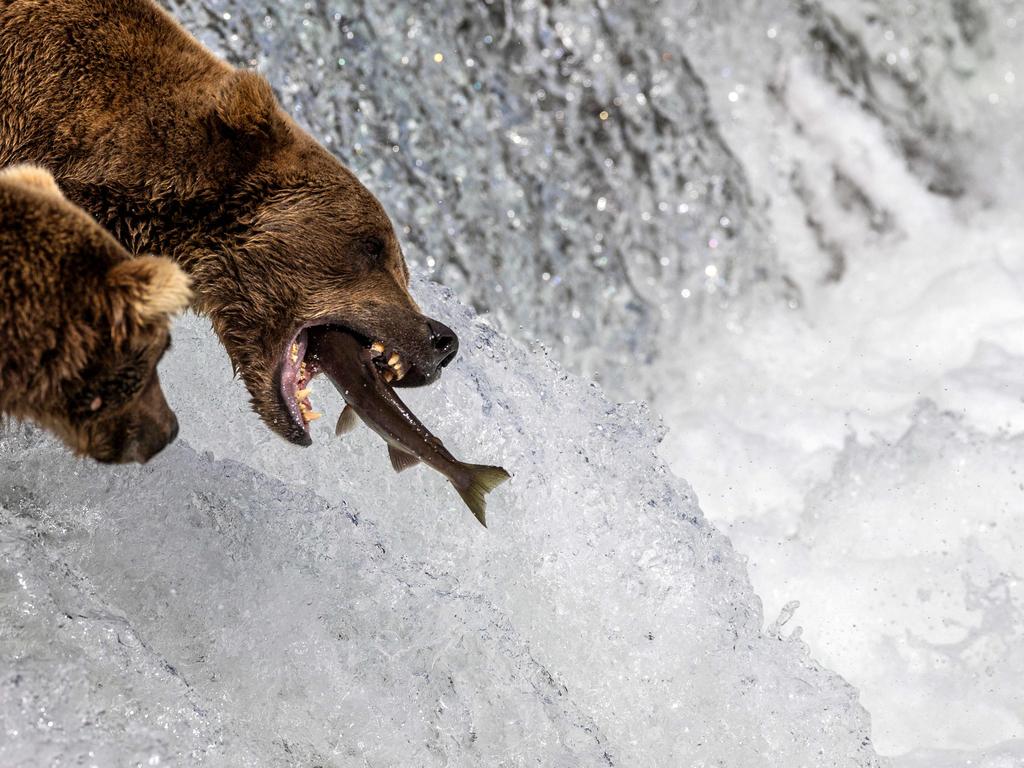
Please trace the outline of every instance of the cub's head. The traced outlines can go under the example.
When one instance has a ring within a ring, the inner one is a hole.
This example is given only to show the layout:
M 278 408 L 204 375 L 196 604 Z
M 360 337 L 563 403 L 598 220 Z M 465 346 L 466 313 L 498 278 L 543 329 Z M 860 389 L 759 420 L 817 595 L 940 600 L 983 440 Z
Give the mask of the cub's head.
M 100 317 L 96 327 L 101 340 L 84 360 L 75 377 L 66 384 L 60 418 L 51 426 L 74 451 L 105 463 L 146 462 L 176 438 L 179 424 L 164 397 L 157 374 L 157 365 L 170 346 L 169 318 L 187 307 L 191 297 L 188 277 L 171 261 L 160 257 L 143 256 L 121 261 L 107 271 L 103 287 L 95 298 L 100 300 Z
M 6 338 L 13 341 L 5 356 L 14 381 L 24 383 L 23 392 L 7 394 L 7 409 L 12 415 L 33 420 L 58 435 L 75 452 L 103 462 L 146 462 L 176 437 L 179 426 L 161 391 L 155 367 L 170 345 L 169 318 L 190 304 L 189 278 L 170 260 L 149 255 L 132 259 L 118 243 L 82 211 L 64 199 L 51 176 L 39 168 L 17 167 L 0 173 L 0 251 L 10 258 L 8 279 L 19 287 Z
M 423 314 L 409 292 L 409 274 L 396 233 L 382 206 L 357 178 L 282 112 L 266 82 L 251 72 L 232 72 L 220 86 L 210 113 L 210 132 L 221 144 L 212 153 L 238 165 L 224 170 L 225 176 L 242 180 L 229 195 L 239 225 L 230 241 L 216 243 L 216 252 L 189 264 L 198 289 L 198 307 L 209 315 L 249 393 L 256 411 L 273 430 L 296 444 L 309 445 L 309 422 L 317 417 L 308 388 L 319 368 L 310 339 L 327 326 L 343 329 L 368 347 L 376 345 L 394 386 L 418 386 L 433 382 L 458 351 L 458 338 L 448 326 Z

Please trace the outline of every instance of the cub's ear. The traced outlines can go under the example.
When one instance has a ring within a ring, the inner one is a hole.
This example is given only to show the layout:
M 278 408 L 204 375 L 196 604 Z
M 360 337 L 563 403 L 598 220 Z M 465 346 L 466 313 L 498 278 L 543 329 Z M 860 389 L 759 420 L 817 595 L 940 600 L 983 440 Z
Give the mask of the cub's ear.
M 16 165 L 0 171 L 0 182 L 9 182 L 63 200 L 64 196 L 50 172 L 38 166 L 30 165 Z
M 188 307 L 192 297 L 189 277 L 170 259 L 154 256 L 140 256 L 119 262 L 108 271 L 106 277 L 106 287 L 110 297 L 115 342 L 121 342 L 130 332 L 132 327 L 166 319 Z
M 273 139 L 285 126 L 277 111 L 277 102 L 269 83 L 256 72 L 245 70 L 234 70 L 221 84 L 214 98 L 214 118 L 228 133 L 254 141 Z

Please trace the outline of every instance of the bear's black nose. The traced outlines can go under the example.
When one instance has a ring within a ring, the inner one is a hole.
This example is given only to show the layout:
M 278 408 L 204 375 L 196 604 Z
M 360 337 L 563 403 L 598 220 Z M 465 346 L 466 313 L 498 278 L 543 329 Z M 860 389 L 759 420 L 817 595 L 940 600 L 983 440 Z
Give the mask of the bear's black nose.
M 433 362 L 437 370 L 446 366 L 455 358 L 458 351 L 459 345 L 458 339 L 454 331 L 447 326 L 433 319 L 428 319 L 427 324 L 430 330 L 430 341 L 434 358 Z

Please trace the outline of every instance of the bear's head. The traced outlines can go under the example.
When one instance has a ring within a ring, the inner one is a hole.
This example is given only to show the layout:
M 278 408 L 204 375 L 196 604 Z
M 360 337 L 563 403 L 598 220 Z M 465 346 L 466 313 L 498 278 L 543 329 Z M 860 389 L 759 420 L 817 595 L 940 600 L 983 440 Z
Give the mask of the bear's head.
M 32 420 L 58 435 L 74 452 L 106 463 L 145 462 L 175 438 L 179 426 L 162 393 L 156 367 L 170 343 L 169 318 L 190 303 L 189 279 L 172 260 L 151 256 L 132 258 L 114 239 L 82 211 L 64 199 L 51 176 L 41 169 L 21 166 L 0 172 L 0 251 L 10 256 L 4 277 L 13 303 L 4 328 L 6 379 L 24 391 L 5 393 L 5 411 L 16 417 Z
M 172 260 L 154 256 L 142 256 L 119 261 L 108 270 L 96 298 L 100 299 L 100 318 L 96 328 L 102 340 L 83 361 L 73 377 L 65 381 L 62 408 L 48 415 L 51 427 L 75 451 L 105 463 L 146 462 L 177 437 L 179 423 L 166 401 L 158 378 L 157 365 L 170 346 L 170 317 L 186 308 L 190 302 L 189 279 Z
M 253 407 L 269 427 L 296 444 L 310 445 L 308 422 L 317 416 L 309 400 L 308 385 L 319 369 L 310 341 L 320 329 L 330 326 L 349 332 L 367 347 L 378 345 L 381 361 L 391 361 L 389 375 L 395 386 L 418 386 L 432 382 L 457 353 L 458 341 L 453 330 L 422 313 L 409 292 L 409 274 L 396 233 L 382 206 L 354 175 L 288 118 L 278 105 L 267 82 L 254 73 L 234 71 L 216 93 L 209 131 L 221 143 L 210 152 L 232 166 L 223 169 L 223 177 L 242 180 L 223 195 L 227 202 L 219 214 L 235 224 L 203 256 L 185 261 L 195 280 L 198 308 L 209 315 L 252 399 Z

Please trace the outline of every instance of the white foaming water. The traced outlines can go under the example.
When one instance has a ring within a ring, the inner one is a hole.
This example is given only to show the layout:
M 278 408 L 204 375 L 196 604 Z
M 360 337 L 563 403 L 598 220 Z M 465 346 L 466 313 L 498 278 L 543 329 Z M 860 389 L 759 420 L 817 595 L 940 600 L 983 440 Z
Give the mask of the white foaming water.
M 883 119 L 818 74 L 801 55 L 783 56 L 776 72 L 778 110 L 787 117 L 765 133 L 756 109 L 734 116 L 733 131 L 749 140 L 743 158 L 771 191 L 772 222 L 781 260 L 802 276 L 804 306 L 751 305 L 723 325 L 674 343 L 679 364 L 664 366 L 655 402 L 671 429 L 660 450 L 676 471 L 692 480 L 704 511 L 725 527 L 738 550 L 748 556 L 752 579 L 769 615 L 798 600 L 796 619 L 813 654 L 857 686 L 870 714 L 876 747 L 900 766 L 1024 766 L 1024 486 L 1020 475 L 1024 452 L 1024 229 L 1019 202 L 1019 137 L 1022 103 L 1013 86 L 1021 70 L 1020 47 L 1003 44 L 956 85 L 955 97 L 966 105 L 959 124 L 976 156 L 962 168 L 965 193 L 958 199 L 936 195 L 893 144 Z M 822 283 L 822 251 L 841 254 L 841 276 Z M 850 182 L 859 194 L 840 194 Z M 782 184 L 783 173 L 801 182 Z
M 642 406 L 612 406 L 593 386 L 564 373 L 541 352 L 527 353 L 499 335 L 436 287 L 417 285 L 426 312 L 449 320 L 463 341 L 463 352 L 438 385 L 408 397 L 417 411 L 460 457 L 504 463 L 515 477 L 491 496 L 488 530 L 480 528 L 443 479 L 422 467 L 397 476 L 389 470 L 382 441 L 364 429 L 341 441 L 318 422 L 312 449 L 288 447 L 258 424 L 205 321 L 189 317 L 176 326 L 175 347 L 161 368 L 170 403 L 183 417 L 182 440 L 145 467 L 108 468 L 74 460 L 36 430 L 17 429 L 0 440 L 0 619 L 3 625 L 0 765 L 94 764 L 407 766 L 412 765 L 579 765 L 876 766 L 865 715 L 849 685 L 811 661 L 801 642 L 767 629 L 742 564 L 726 540 L 704 521 L 685 484 L 670 475 L 654 454 L 662 430 Z M 322 384 L 313 399 L 333 415 L 341 404 Z

